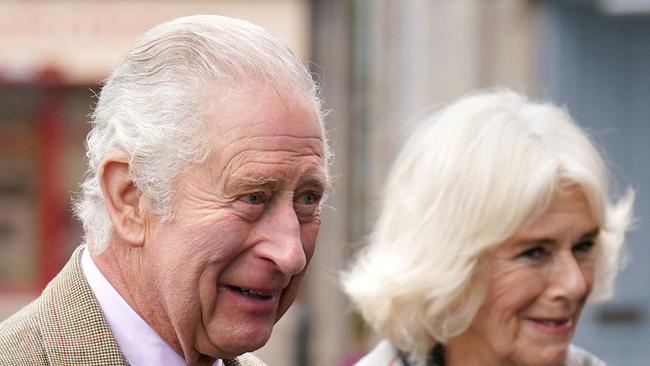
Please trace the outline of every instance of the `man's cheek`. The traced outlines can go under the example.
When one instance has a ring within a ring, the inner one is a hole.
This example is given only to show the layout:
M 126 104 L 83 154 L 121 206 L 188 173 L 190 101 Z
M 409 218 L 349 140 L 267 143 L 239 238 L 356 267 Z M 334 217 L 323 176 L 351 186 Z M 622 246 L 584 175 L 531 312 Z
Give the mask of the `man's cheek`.
M 304 252 L 307 260 L 307 264 L 308 264 L 315 251 L 316 243 L 316 239 L 319 231 L 320 225 L 314 224 L 303 228 L 301 235 L 301 239 L 303 247 Z
M 285 314 L 288 309 L 292 304 L 297 296 L 298 292 L 300 288 L 303 277 L 304 277 L 305 271 L 301 272 L 293 277 L 289 286 L 285 290 L 282 296 L 278 309 L 278 313 L 276 316 L 275 323 Z

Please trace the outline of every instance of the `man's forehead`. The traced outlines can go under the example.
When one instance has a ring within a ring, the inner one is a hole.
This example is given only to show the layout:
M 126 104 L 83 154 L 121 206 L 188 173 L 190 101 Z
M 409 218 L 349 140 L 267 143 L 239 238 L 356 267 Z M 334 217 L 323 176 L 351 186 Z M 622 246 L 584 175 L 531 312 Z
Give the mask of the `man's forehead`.
M 243 134 L 237 138 L 223 139 L 229 142 L 225 144 L 217 144 L 212 152 L 209 164 L 216 179 L 227 185 L 248 186 L 277 185 L 289 182 L 298 182 L 311 181 L 324 187 L 328 186 L 327 164 L 324 150 L 325 146 L 320 136 L 316 137 L 295 136 L 290 134 L 272 134 L 251 130 L 249 135 Z
M 320 120 L 319 105 L 312 95 L 301 87 L 289 84 L 280 88 L 272 83 L 259 82 L 261 83 L 246 84 L 216 89 L 208 86 L 204 92 L 207 97 L 207 102 L 210 107 L 208 113 L 215 117 L 222 116 L 228 118 L 244 116 L 253 116 L 263 110 L 289 110 L 293 113 L 302 114 L 304 120 Z
M 305 169 L 302 165 L 314 165 L 309 170 L 326 170 L 326 151 L 324 131 L 314 101 L 303 93 L 292 98 L 287 94 L 278 94 L 276 90 L 262 84 L 259 89 L 246 88 L 233 92 L 213 106 L 207 116 L 208 126 L 207 131 L 213 140 L 211 156 L 215 168 L 223 181 L 224 176 L 239 176 L 244 181 L 253 181 L 295 179 L 295 175 Z
M 324 133 L 323 129 L 317 120 L 305 118 L 304 120 L 282 121 L 265 120 L 262 118 L 243 121 L 233 121 L 230 123 L 224 123 L 223 129 L 214 132 L 216 137 L 225 140 L 252 139 L 267 137 L 308 138 L 314 139 L 316 144 L 322 144 L 324 139 Z
M 301 155 L 306 154 L 313 154 L 323 158 L 325 153 L 325 137 L 323 128 L 313 109 L 307 113 L 279 113 L 272 111 L 267 114 L 240 115 L 230 120 L 216 122 L 212 130 L 214 141 L 214 149 L 223 156 L 233 156 L 243 154 L 260 154 L 262 158 L 265 152 L 270 153 L 277 151 L 292 151 Z
M 249 135 L 243 134 L 236 138 L 226 139 L 214 145 L 213 154 L 222 165 L 230 165 L 234 167 L 257 162 L 257 163 L 270 165 L 277 164 L 290 164 L 294 162 L 297 164 L 303 164 L 305 159 L 313 158 L 319 161 L 323 165 L 325 165 L 325 148 L 324 141 L 319 137 L 314 137 L 296 136 L 289 134 L 255 134 Z

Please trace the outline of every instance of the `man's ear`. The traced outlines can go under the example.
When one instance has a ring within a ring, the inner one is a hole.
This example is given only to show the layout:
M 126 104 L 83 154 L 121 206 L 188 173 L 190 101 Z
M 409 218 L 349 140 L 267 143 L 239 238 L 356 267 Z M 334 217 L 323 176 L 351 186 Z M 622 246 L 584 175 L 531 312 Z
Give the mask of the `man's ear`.
M 120 237 L 130 245 L 135 247 L 142 246 L 144 242 L 146 227 L 146 211 L 143 205 L 142 193 L 136 185 L 129 173 L 129 160 L 127 155 L 123 153 L 114 153 L 106 157 L 100 165 L 98 173 L 99 181 L 103 194 L 106 208 L 111 219 L 114 233 Z

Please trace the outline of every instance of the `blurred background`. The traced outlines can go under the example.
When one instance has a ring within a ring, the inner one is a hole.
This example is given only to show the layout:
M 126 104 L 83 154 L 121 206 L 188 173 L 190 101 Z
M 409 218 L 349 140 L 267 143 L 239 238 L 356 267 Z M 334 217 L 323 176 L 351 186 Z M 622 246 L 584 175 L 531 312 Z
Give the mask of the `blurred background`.
M 591 305 L 583 316 L 574 342 L 600 356 L 611 365 L 646 365 L 650 338 L 650 234 L 649 219 L 650 151 L 650 0 L 374 0 L 74 1 L 0 1 L 0 321 L 37 296 L 46 283 L 57 273 L 81 239 L 81 226 L 71 215 L 70 205 L 85 171 L 84 144 L 89 115 L 103 80 L 138 35 L 159 22 L 184 15 L 207 13 L 234 16 L 258 23 L 286 41 L 320 78 L 328 115 L 327 126 L 336 157 L 332 169 L 336 188 L 328 203 L 316 253 L 300 298 L 278 325 L 269 344 L 258 352 L 270 365 L 348 366 L 378 340 L 352 311 L 338 288 L 338 274 L 359 244 L 363 244 L 376 214 L 382 183 L 393 158 L 418 116 L 475 88 L 503 85 L 534 97 L 551 100 L 566 107 L 581 124 L 587 127 L 604 150 L 619 183 L 614 186 L 615 194 L 630 186 L 637 190 L 636 229 L 629 235 L 628 266 L 619 278 L 615 298 L 605 303 Z

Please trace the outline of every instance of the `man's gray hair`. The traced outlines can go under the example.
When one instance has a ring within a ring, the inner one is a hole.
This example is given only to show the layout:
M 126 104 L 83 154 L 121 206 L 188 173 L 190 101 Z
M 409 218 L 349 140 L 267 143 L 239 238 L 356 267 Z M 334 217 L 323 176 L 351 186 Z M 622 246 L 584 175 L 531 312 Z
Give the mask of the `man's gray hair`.
M 322 127 L 322 114 L 317 86 L 306 67 L 285 44 L 260 27 L 245 21 L 221 16 L 201 15 L 180 18 L 158 25 L 141 36 L 106 81 L 101 91 L 91 121 L 92 129 L 87 138 L 88 169 L 79 199 L 75 203 L 75 212 L 83 223 L 86 243 L 101 251 L 106 247 L 112 231 L 111 221 L 105 206 L 99 181 L 98 170 L 103 159 L 110 153 L 123 152 L 129 156 L 129 168 L 135 184 L 148 198 L 152 211 L 165 219 L 171 217 L 172 181 L 188 166 L 202 162 L 210 151 L 210 135 L 206 131 L 205 119 L 212 100 L 232 89 L 260 82 L 270 83 L 278 90 L 312 100 Z

